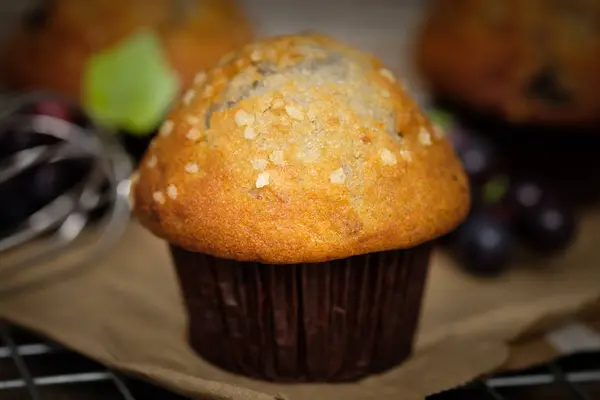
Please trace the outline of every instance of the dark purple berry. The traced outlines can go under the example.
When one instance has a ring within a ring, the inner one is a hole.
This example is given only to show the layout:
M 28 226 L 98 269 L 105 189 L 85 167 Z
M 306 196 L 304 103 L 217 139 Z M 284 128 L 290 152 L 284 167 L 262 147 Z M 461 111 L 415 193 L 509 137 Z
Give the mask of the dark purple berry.
M 514 240 L 511 232 L 506 224 L 490 215 L 482 213 L 477 213 L 471 215 L 465 223 L 457 229 L 454 235 L 454 249 L 462 265 L 469 271 L 477 275 L 498 275 L 506 269 L 512 258 L 514 250 Z
M 469 147 L 470 140 L 473 140 L 473 133 L 464 128 L 457 124 L 447 131 L 447 137 L 451 143 L 455 151 L 459 153 L 463 151 Z
M 458 150 L 458 154 L 463 164 L 465 171 L 469 177 L 470 181 L 474 184 L 480 184 L 484 182 L 497 172 L 498 162 L 497 155 L 492 145 L 481 138 L 473 138 L 463 148 Z
M 51 99 L 38 101 L 34 106 L 34 110 L 36 114 L 50 116 L 66 121 L 72 121 L 73 113 L 70 105 L 65 102 L 59 100 Z
M 528 209 L 522 216 L 519 222 L 519 231 L 524 241 L 533 249 L 539 252 L 550 254 L 564 250 L 571 244 L 576 235 L 576 223 L 574 213 L 570 208 L 555 201 L 544 201 Z
M 518 215 L 523 215 L 533 208 L 537 207 L 542 203 L 548 199 L 550 195 L 545 187 L 540 182 L 533 180 L 525 180 L 515 183 L 510 191 L 510 200 Z

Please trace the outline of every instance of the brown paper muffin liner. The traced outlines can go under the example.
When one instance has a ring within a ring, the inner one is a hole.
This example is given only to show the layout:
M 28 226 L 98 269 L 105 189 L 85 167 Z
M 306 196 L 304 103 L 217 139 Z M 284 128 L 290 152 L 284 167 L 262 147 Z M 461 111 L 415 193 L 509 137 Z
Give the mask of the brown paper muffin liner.
M 401 363 L 410 353 L 419 313 L 431 247 L 427 244 L 412 249 L 368 254 L 335 261 L 310 264 L 274 265 L 226 260 L 170 246 L 189 316 L 189 342 L 193 349 L 206 360 L 226 370 L 260 379 L 291 382 L 314 381 L 344 381 L 355 380 L 369 374 L 383 371 Z

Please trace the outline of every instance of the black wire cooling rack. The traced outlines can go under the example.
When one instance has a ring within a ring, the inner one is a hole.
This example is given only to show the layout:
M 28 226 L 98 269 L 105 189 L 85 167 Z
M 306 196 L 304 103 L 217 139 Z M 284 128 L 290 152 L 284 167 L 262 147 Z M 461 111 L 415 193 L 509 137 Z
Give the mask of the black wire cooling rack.
M 5 400 L 136 400 L 147 399 L 170 400 L 187 400 L 182 397 L 142 382 L 125 377 L 101 365 L 31 333 L 7 324 L 0 324 L 0 399 Z M 531 399 L 540 400 L 600 400 L 600 353 L 587 353 L 561 359 L 545 366 L 516 373 L 499 375 L 475 382 L 460 388 L 430 397 L 426 400 L 468 400 L 472 399 L 511 400 Z

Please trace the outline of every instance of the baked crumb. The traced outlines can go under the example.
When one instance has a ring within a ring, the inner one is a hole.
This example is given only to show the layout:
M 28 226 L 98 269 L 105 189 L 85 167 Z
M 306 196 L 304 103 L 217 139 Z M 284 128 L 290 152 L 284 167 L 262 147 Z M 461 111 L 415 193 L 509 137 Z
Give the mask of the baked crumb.
M 152 196 L 154 201 L 160 204 L 165 204 L 166 199 L 165 198 L 164 194 L 160 191 L 155 191 Z
M 296 156 L 301 162 L 306 163 L 313 163 L 319 160 L 319 159 L 321 155 L 320 150 L 316 148 L 306 148 L 296 154 Z
M 429 132 L 425 127 L 421 127 L 420 132 L 419 130 L 418 138 L 420 143 L 425 146 L 428 146 L 432 144 L 431 136 Z
M 170 184 L 167 188 L 167 193 L 168 197 L 172 199 L 176 199 L 178 194 L 178 192 L 176 186 L 172 184 Z
M 258 175 L 255 186 L 257 187 L 255 188 L 261 188 L 266 186 L 269 185 L 270 178 L 270 174 L 267 172 L 263 172 Z
M 174 127 L 174 122 L 170 120 L 166 120 L 168 121 L 165 121 L 160 129 L 160 135 L 164 137 L 169 136 L 172 131 Z
M 412 156 L 410 152 L 410 151 L 404 149 L 400 151 L 400 156 L 407 162 L 411 162 L 412 160 Z
M 339 168 L 330 174 L 330 182 L 334 184 L 341 184 L 345 183 L 346 177 L 346 175 L 343 169 L 344 168 Z
M 261 171 L 265 169 L 268 163 L 266 159 L 254 159 L 250 161 L 254 169 L 257 170 Z
M 283 151 L 279 150 L 277 150 L 272 152 L 269 156 L 269 160 L 274 164 L 280 166 L 285 165 L 284 155 Z
M 195 163 L 189 163 L 185 165 L 184 169 L 187 173 L 194 174 L 198 172 L 199 170 L 199 168 L 197 164 Z
M 385 148 L 381 150 L 380 155 L 382 160 L 384 164 L 389 165 L 394 165 L 397 163 L 397 159 L 395 155 L 389 150 Z

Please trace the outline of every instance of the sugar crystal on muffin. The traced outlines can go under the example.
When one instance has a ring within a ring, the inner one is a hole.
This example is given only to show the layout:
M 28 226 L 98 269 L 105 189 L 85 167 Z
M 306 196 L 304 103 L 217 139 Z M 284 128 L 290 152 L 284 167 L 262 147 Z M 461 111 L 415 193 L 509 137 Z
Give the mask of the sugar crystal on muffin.
M 382 149 L 380 154 L 383 162 L 388 165 L 395 165 L 397 161 L 396 156 L 389 150 L 385 148 L 383 149 Z
M 270 181 L 270 174 L 267 172 L 263 172 L 259 174 L 256 181 L 256 188 L 261 188 L 265 186 L 269 185 Z
M 198 172 L 199 171 L 199 167 L 198 166 L 196 163 L 187 163 L 184 168 L 187 173 L 194 174 Z
M 174 125 L 173 121 L 169 120 L 168 120 L 164 122 L 160 130 L 160 135 L 164 137 L 168 136 L 172 131 L 174 127 Z
M 167 195 L 172 199 L 176 199 L 178 194 L 178 191 L 175 185 L 172 184 L 167 187 Z
M 184 95 L 183 100 L 182 100 L 185 105 L 190 105 L 191 103 L 194 99 L 196 95 L 196 91 L 192 88 L 190 89 L 188 89 Z
M 330 174 L 330 179 L 331 183 L 336 184 L 342 184 L 344 183 L 346 179 L 346 175 L 343 169 L 344 168 L 339 168 Z

